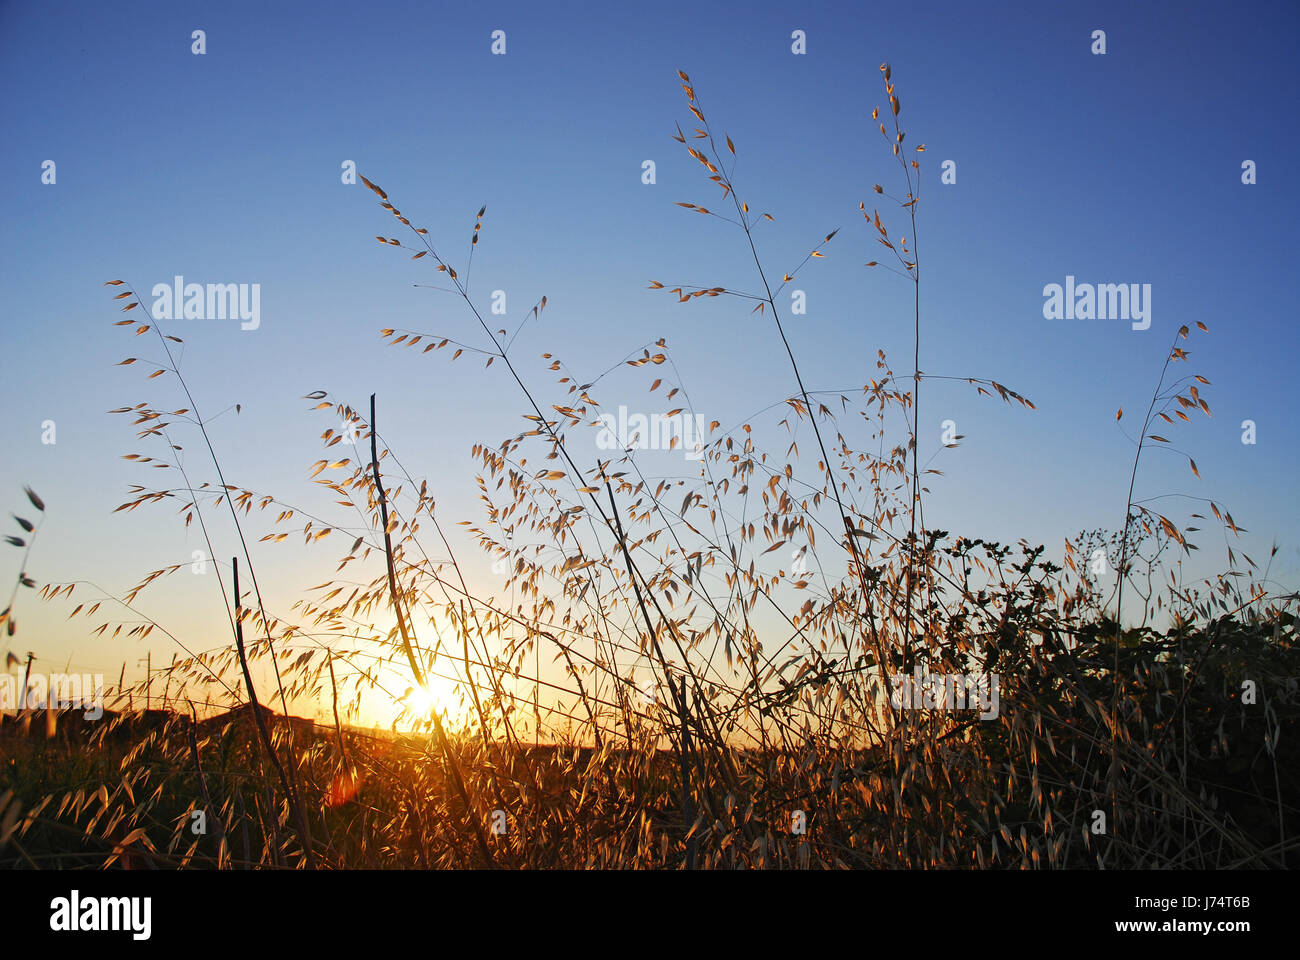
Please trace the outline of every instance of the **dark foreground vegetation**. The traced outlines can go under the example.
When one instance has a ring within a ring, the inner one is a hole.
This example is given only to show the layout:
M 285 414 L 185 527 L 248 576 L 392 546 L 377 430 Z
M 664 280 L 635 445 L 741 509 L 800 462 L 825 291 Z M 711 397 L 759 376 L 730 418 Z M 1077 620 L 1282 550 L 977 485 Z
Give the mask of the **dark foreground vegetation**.
M 326 727 L 295 733 L 277 717 L 273 723 L 280 758 L 294 768 L 319 867 L 371 867 L 753 867 L 1283 867 L 1296 865 L 1295 812 L 1288 800 L 1300 787 L 1300 659 L 1292 617 L 1270 623 L 1217 618 L 1208 629 L 1128 633 L 1120 650 L 1120 725 L 1113 740 L 1107 704 L 1113 691 L 1114 646 L 1107 630 L 1043 637 L 1044 624 L 1029 604 L 1008 616 L 1002 658 L 1003 702 L 1017 704 L 997 721 L 968 720 L 935 736 L 929 721 L 899 726 L 896 749 L 831 750 L 814 741 L 800 749 L 692 750 L 685 758 L 695 817 L 683 814 L 682 767 L 674 750 L 638 750 L 611 739 L 603 746 L 521 746 L 455 736 L 452 753 L 474 803 L 469 813 L 445 773 L 444 760 L 428 736 L 384 737 Z M 0 729 L 8 840 L 0 854 L 0 867 L 285 867 L 305 862 L 283 798 L 273 798 L 253 725 L 246 718 L 201 724 L 173 714 L 164 718 L 124 717 L 47 736 L 44 723 L 29 731 L 11 718 Z M 1093 810 L 1116 811 L 1100 834 Z M 1243 683 L 1256 682 L 1255 703 L 1243 703 Z M 206 813 L 205 833 L 196 834 L 195 811 Z M 482 826 L 482 847 L 470 822 Z

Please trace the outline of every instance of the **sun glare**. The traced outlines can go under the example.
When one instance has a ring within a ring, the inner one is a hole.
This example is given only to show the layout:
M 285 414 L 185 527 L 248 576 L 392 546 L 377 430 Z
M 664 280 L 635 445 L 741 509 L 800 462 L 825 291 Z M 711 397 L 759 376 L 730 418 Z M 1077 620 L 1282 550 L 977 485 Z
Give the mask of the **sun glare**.
M 409 688 L 407 692 L 400 700 L 399 705 L 408 721 L 427 721 L 435 711 L 441 714 L 446 713 L 452 705 L 446 685 L 436 679 L 426 678 L 426 686 Z

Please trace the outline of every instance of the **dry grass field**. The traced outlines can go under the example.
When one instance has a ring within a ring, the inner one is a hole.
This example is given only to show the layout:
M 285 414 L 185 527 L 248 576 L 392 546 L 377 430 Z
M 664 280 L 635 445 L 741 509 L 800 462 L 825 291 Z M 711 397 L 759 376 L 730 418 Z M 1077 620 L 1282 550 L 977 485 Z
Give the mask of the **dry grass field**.
M 1267 567 L 1231 548 L 1239 528 L 1225 505 L 1207 500 L 1193 515 L 1229 545 L 1224 576 L 1187 583 L 1175 563 L 1194 547 L 1198 532 L 1116 490 L 1116 530 L 1080 534 L 1056 564 L 1044 546 L 971 539 L 925 522 L 928 473 L 915 440 L 927 389 L 918 233 L 924 231 L 919 143 L 904 133 L 893 71 L 882 64 L 875 126 L 896 173 L 892 184 L 870 185 L 860 227 L 879 253 L 863 276 L 891 269 L 915 289 L 915 353 L 904 360 L 873 353 L 860 392 L 831 396 L 804 388 L 819 360 L 802 352 L 781 291 L 837 242 L 830 233 L 789 273 L 761 261 L 752 236 L 765 217 L 732 178 L 741 153 L 684 71 L 682 123 L 673 133 L 699 177 L 699 199 L 683 208 L 727 221 L 740 249 L 754 255 L 750 292 L 646 279 L 688 312 L 703 298 L 733 298 L 790 368 L 782 429 L 707 423 L 686 477 L 647 479 L 634 449 L 598 452 L 602 386 L 569 370 L 561 342 L 544 355 L 554 379 L 539 383 L 462 279 L 490 221 L 485 209 L 453 237 L 422 228 L 420 214 L 368 178 L 378 239 L 453 296 L 477 329 L 473 341 L 386 327 L 375 344 L 479 365 L 518 392 L 521 430 L 475 448 L 477 477 L 445 477 L 402 450 L 414 442 L 384 433 L 384 384 L 366 402 L 310 393 L 323 448 L 310 476 L 335 497 L 337 516 L 317 516 L 229 477 L 175 356 L 176 334 L 135 309 L 143 291 L 109 280 L 124 340 L 167 361 L 121 360 L 149 387 L 180 399 L 119 407 L 138 435 L 127 456 L 159 465 L 169 486 L 138 486 L 120 509 L 198 529 L 211 550 L 213 529 L 237 530 L 240 552 L 217 578 L 229 612 L 228 646 L 200 652 L 176 635 L 165 709 L 142 716 L 143 689 L 115 690 L 114 711 L 95 722 L 12 711 L 0 723 L 0 867 L 315 869 L 390 868 L 839 869 L 1280 868 L 1297 865 L 1300 726 L 1295 598 L 1269 591 Z M 1152 357 L 1150 408 L 1115 415 L 1137 432 L 1133 478 L 1150 449 L 1211 408 L 1190 356 L 1213 335 L 1197 323 Z M 259 558 L 296 536 L 339 558 L 338 576 L 295 604 L 293 622 L 271 615 L 257 577 Z M 616 362 L 678 413 L 695 414 L 665 339 Z M 164 590 L 175 567 L 147 572 L 118 608 L 88 600 L 72 612 L 104 633 L 160 634 L 132 605 L 146 591 Z M 363 686 L 367 696 L 420 703 L 421 691 L 450 691 L 401 731 L 381 735 L 348 720 L 350 701 Z M 11 628 L 24 603 L 79 600 L 70 584 L 19 585 L 4 614 Z M 447 516 L 435 504 L 440 486 L 476 485 L 483 516 Z M 468 534 L 507 584 L 486 589 L 454 546 Z M 970 378 L 972 403 L 1035 406 L 1003 383 Z M 29 551 L 46 507 L 33 491 L 12 542 Z M 969 701 L 916 687 L 921 677 L 956 677 Z M 329 722 L 288 722 L 302 698 L 323 704 Z M 413 676 L 413 691 L 386 688 L 383 664 Z

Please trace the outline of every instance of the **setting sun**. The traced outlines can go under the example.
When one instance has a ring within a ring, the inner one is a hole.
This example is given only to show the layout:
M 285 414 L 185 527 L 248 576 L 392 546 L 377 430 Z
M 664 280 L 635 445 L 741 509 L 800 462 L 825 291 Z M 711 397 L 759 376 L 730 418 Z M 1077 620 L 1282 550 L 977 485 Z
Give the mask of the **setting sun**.
M 427 721 L 435 711 L 445 716 L 453 705 L 454 697 L 451 692 L 451 683 L 438 677 L 426 676 L 424 687 L 409 687 L 406 693 L 400 700 L 400 712 L 397 718 L 399 725 Z
M 439 699 L 434 692 L 426 687 L 412 690 L 403 700 L 408 712 L 418 717 L 424 717 L 441 706 Z

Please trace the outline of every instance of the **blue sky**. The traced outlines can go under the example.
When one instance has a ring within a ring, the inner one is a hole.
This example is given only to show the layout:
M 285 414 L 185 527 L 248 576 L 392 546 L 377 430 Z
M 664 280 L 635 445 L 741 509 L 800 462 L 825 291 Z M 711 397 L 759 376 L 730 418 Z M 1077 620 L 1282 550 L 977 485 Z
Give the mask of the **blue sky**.
M 382 431 L 409 469 L 430 477 L 446 519 L 481 521 L 469 446 L 516 433 L 525 404 L 499 367 L 385 347 L 376 331 L 391 326 L 482 342 L 464 305 L 427 288 L 431 271 L 373 240 L 393 224 L 364 186 L 341 183 L 341 163 L 351 160 L 460 264 L 479 206 L 488 205 L 470 283 L 477 300 L 505 289 L 510 330 L 543 294 L 549 307 L 514 343 L 522 373 L 551 402 L 563 402 L 541 351 L 592 377 L 663 336 L 698 413 L 733 426 L 795 390 L 770 324 L 730 297 L 680 305 L 645 282 L 758 287 L 742 234 L 673 203 L 715 203 L 718 193 L 669 135 L 690 119 L 675 71 L 689 72 L 710 119 L 737 143 L 736 185 L 751 206 L 776 218 L 756 234 L 771 273 L 794 267 L 830 229 L 842 228 L 826 255 L 799 275 L 809 310 L 788 325 L 810 389 L 857 389 L 872 375 L 878 347 L 904 370 L 912 349 L 910 286 L 897 276 L 863 268 L 881 250 L 857 209 L 877 181 L 896 190 L 898 171 L 869 118 L 883 100 L 878 63 L 892 62 L 909 144 L 921 143 L 922 369 L 931 374 L 995 378 L 1035 401 L 1036 412 L 991 401 L 959 382 L 931 381 L 922 396 L 922 454 L 939 451 L 942 420 L 953 419 L 965 442 L 938 455 L 927 521 L 961 534 L 1059 545 L 1079 530 L 1121 523 L 1133 445 L 1120 429 L 1145 407 L 1175 329 L 1201 321 L 1211 328 L 1188 345 L 1215 415 L 1178 428 L 1174 445 L 1197 459 L 1198 481 L 1182 457 L 1158 451 L 1144 462 L 1136 494 L 1210 496 L 1250 531 L 1241 544 L 1259 561 L 1276 538 L 1275 578 L 1292 589 L 1300 578 L 1294 413 L 1297 103 L 1295 4 L 909 4 L 903 14 L 846 3 L 721 5 L 0 3 L 0 270 L 4 271 L 1 505 L 30 516 L 21 486 L 38 489 L 50 508 L 28 571 L 40 582 L 91 579 L 118 595 L 152 569 L 188 560 L 201 543 L 167 508 L 112 514 L 132 483 L 158 483 L 120 457 L 143 448 L 113 408 L 143 401 L 182 407 L 172 383 L 114 363 L 143 349 L 121 330 L 103 281 L 260 283 L 261 328 L 243 332 L 235 320 L 173 321 L 168 331 L 185 338 L 183 372 L 211 425 L 231 482 L 305 501 L 316 496 L 307 475 L 327 423 L 301 397 L 319 388 L 359 405 L 378 391 Z M 89 641 L 83 624 L 23 593 L 15 647 L 115 676 L 123 660 L 171 658 L 166 641 Z M 1152 284 L 1152 327 L 1136 332 L 1124 320 L 1044 320 L 1042 287 L 1070 275 L 1080 282 Z M 228 642 L 215 589 L 160 590 L 148 609 L 200 649 Z M 264 552 L 264 587 L 287 605 L 334 566 L 331 556 L 286 561 Z M 611 378 L 599 399 L 651 412 L 638 381 Z M 1201 533 L 1198 573 L 1226 568 L 1221 538 Z M 1162 502 L 1180 523 L 1192 507 L 1177 497 Z M 1242 161 L 1256 161 L 1258 183 L 1241 184 Z M 1094 29 L 1106 31 L 1106 55 L 1090 53 Z M 943 161 L 956 162 L 956 184 L 938 182 Z M 507 54 L 490 53 L 495 29 L 506 31 Z M 1256 421 L 1257 444 L 1241 443 L 1244 419 Z M 7 549 L 0 572 L 16 575 L 18 551 Z M 793 30 L 806 31 L 806 54 L 791 53 Z M 206 54 L 191 53 L 194 29 L 206 31 Z M 43 161 L 56 161 L 57 183 L 41 183 Z M 41 443 L 44 421 L 56 422 L 57 443 Z M 642 184 L 643 161 L 656 162 L 656 183 Z M 896 235 L 903 219 L 881 205 Z

